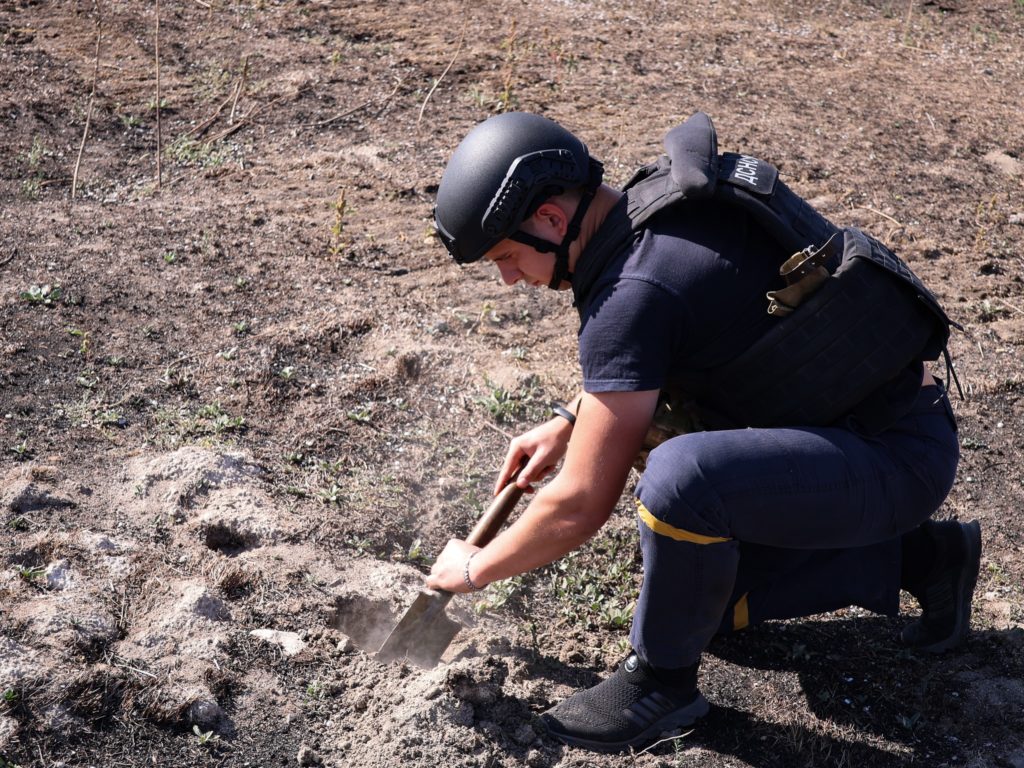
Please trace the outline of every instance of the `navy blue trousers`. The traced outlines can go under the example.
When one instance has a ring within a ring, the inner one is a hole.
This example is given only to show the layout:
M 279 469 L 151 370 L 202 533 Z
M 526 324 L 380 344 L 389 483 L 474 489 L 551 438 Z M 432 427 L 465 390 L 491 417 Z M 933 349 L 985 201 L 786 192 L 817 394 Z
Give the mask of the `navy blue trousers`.
M 695 663 L 715 633 L 768 619 L 799 617 L 856 604 L 888 616 L 898 613 L 901 557 L 900 536 L 928 519 L 940 506 L 953 484 L 959 453 L 954 417 L 941 386 L 923 387 L 912 409 L 892 427 L 874 437 L 840 427 L 749 429 L 692 433 L 673 438 L 652 451 L 636 491 L 645 577 L 634 615 L 631 637 L 634 650 L 655 666 L 680 667 Z

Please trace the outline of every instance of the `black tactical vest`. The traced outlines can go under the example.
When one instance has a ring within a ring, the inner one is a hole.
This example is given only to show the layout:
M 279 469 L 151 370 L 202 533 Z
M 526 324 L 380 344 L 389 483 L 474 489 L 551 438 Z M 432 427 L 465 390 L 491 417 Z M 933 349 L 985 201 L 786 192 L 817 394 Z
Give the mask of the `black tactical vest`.
M 916 361 L 934 360 L 946 352 L 951 322 L 934 296 L 902 261 L 878 240 L 854 228 L 839 229 L 780 181 L 776 167 L 747 155 L 717 153 L 717 138 L 709 116 L 699 112 L 665 136 L 666 155 L 639 170 L 624 188 L 626 205 L 615 208 L 581 258 L 573 280 L 575 303 L 583 315 L 591 287 L 612 258 L 637 238 L 643 227 L 656 213 L 687 200 L 716 200 L 748 211 L 792 257 L 780 269 L 788 288 L 768 295 L 767 311 L 779 320 L 763 337 L 733 360 L 710 369 L 685 371 L 668 389 L 693 400 L 711 427 L 825 425 L 834 423 L 869 398 Z

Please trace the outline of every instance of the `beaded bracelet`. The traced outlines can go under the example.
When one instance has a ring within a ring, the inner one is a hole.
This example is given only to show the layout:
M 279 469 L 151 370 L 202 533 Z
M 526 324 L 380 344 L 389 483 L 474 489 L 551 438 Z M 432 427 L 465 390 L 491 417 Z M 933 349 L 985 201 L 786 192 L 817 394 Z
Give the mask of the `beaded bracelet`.
M 483 587 L 476 585 L 470 575 L 470 563 L 479 551 L 478 549 L 470 555 L 465 564 L 463 573 L 464 581 L 471 591 L 480 591 Z

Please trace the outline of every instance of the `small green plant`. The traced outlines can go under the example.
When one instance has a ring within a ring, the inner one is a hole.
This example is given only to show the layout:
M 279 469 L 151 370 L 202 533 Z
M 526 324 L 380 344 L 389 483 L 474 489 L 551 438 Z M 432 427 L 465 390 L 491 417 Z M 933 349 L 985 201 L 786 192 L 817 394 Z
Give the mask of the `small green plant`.
M 328 488 L 318 491 L 316 495 L 323 503 L 327 504 L 340 505 L 343 500 L 342 488 L 336 483 L 332 483 Z
M 483 406 L 495 421 L 499 423 L 508 423 L 514 421 L 522 412 L 522 405 L 515 396 L 503 388 L 487 380 L 488 394 L 476 399 L 477 403 Z
M 52 306 L 61 299 L 62 289 L 59 284 L 45 284 L 43 285 L 33 285 L 18 295 L 20 299 L 34 305 Z
M 226 350 L 222 350 L 216 353 L 216 356 L 226 361 L 231 361 L 236 359 L 238 351 L 238 347 L 232 347 Z
M 76 378 L 76 383 L 86 389 L 93 389 L 98 382 L 98 379 L 93 371 L 87 370 L 81 372 Z
M 139 116 L 128 113 L 123 113 L 118 115 L 119 118 L 123 126 L 127 131 L 141 126 L 142 120 Z
M 8 528 L 14 531 L 21 532 L 29 530 L 30 526 L 28 520 L 22 516 L 18 516 L 11 519 L 8 523 Z
M 176 251 L 172 250 L 164 252 L 162 257 L 164 262 L 169 265 L 175 263 L 178 257 Z
M 32 147 L 25 156 L 25 158 L 30 168 L 34 169 L 38 169 L 44 158 L 52 154 L 44 145 L 39 137 L 34 137 Z
M 91 341 L 91 336 L 90 332 L 74 328 L 68 328 L 67 330 L 69 334 L 79 339 L 79 353 L 81 356 L 86 357 L 90 351 Z
M 333 204 L 334 218 L 333 222 L 330 228 L 330 252 L 332 256 L 336 256 L 343 252 L 347 245 L 343 240 L 343 236 L 345 224 L 344 219 L 345 215 L 348 211 L 349 207 L 346 202 L 346 190 L 342 188 L 337 199 Z
M 487 586 L 480 599 L 474 603 L 474 610 L 480 614 L 498 611 L 507 605 L 523 590 L 524 580 L 523 576 L 517 576 L 507 579 L 496 581 Z M 536 628 L 531 622 L 531 627 L 534 632 Z
M 326 696 L 326 689 L 323 683 L 318 680 L 313 680 L 307 684 L 306 690 L 306 694 L 309 699 L 320 700 Z
M 45 568 L 38 566 L 33 567 L 22 565 L 18 567 L 18 574 L 21 579 L 27 582 L 32 583 L 37 579 L 45 575 Z
M 250 328 L 249 323 L 243 320 L 233 324 L 232 327 L 233 331 L 238 335 L 243 335 L 249 332 Z
M 16 689 L 9 687 L 4 690 L 2 697 L 3 701 L 7 704 L 12 704 L 19 700 L 19 695 Z
M 284 381 L 288 382 L 294 380 L 296 376 L 296 367 L 288 365 L 277 371 L 277 376 Z
M 45 176 L 42 168 L 43 160 L 53 154 L 48 150 L 39 138 L 35 136 L 31 149 L 21 157 L 27 165 L 31 175 L 23 180 L 21 189 L 24 196 L 30 199 L 36 199 L 40 194 Z
M 21 442 L 8 447 L 9 451 L 14 454 L 15 458 L 19 461 L 23 461 L 31 458 L 32 452 L 25 440 L 22 440 Z
M 38 176 L 33 176 L 22 181 L 21 190 L 23 196 L 30 200 L 34 200 L 38 198 L 42 189 L 42 179 Z
M 592 545 L 577 551 L 547 567 L 552 590 L 561 605 L 561 612 L 567 620 L 588 627 L 599 626 L 611 629 L 623 630 L 629 626 L 638 587 L 634 564 L 635 552 L 629 550 L 634 546 L 628 536 L 603 535 L 593 540 Z
M 362 405 L 347 412 L 346 416 L 351 420 L 363 424 L 367 424 L 371 422 L 373 413 L 372 406 L 366 405 Z
M 360 554 L 372 553 L 372 543 L 367 537 L 353 536 L 347 537 L 344 541 L 345 545 L 355 550 Z
M 416 538 L 410 545 L 406 553 L 405 559 L 411 563 L 418 563 L 429 564 L 433 561 L 424 552 L 422 546 L 422 539 Z
M 204 732 L 198 725 L 193 725 L 193 733 L 197 736 L 197 741 L 200 746 L 211 746 L 218 741 L 220 737 L 213 732 L 212 730 Z
M 165 151 L 167 158 L 181 165 L 203 168 L 214 168 L 222 165 L 229 159 L 227 150 L 215 148 L 212 143 L 199 141 L 189 137 L 181 137 L 172 143 Z

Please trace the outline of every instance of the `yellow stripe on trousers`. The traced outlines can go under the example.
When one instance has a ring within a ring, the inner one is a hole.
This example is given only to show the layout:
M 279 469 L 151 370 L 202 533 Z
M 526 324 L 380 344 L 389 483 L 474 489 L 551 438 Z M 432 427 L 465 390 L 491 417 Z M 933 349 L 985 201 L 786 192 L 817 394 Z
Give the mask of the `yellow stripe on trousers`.
M 704 545 L 730 541 L 729 538 L 707 536 L 683 530 L 658 519 L 637 499 L 638 514 L 641 520 L 655 533 L 666 536 L 674 540 Z
M 733 630 L 741 630 L 746 628 L 749 624 L 749 614 L 748 595 L 744 594 L 737 602 L 734 607 L 733 626 Z

